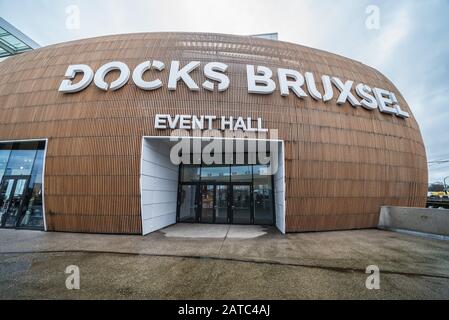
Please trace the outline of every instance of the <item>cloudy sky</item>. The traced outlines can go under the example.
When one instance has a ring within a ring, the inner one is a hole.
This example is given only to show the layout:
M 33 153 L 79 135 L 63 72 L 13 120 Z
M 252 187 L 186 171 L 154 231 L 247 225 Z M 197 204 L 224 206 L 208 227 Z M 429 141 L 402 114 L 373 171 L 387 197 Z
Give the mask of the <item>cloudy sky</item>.
M 146 0 L 0 0 L 0 15 L 40 44 L 45 45 L 76 39 L 109 34 L 150 31 L 190 31 L 238 34 L 252 34 L 278 32 L 280 40 L 288 41 L 333 52 L 358 60 L 379 70 L 393 81 L 405 97 L 420 125 L 426 146 L 429 161 L 449 159 L 449 33 L 449 1 L 439 0 L 389 0 L 348 1 L 322 0 L 299 1 L 277 0 L 224 1 L 200 0 L 196 1 Z M 442 164 L 429 164 L 429 181 L 440 181 L 449 174 L 449 162 Z

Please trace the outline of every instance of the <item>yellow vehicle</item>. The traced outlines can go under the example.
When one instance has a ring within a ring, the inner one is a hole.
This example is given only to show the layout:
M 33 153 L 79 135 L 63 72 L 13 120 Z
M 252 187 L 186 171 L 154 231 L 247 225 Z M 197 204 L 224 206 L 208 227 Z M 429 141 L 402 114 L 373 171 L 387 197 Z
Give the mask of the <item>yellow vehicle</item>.
M 433 183 L 429 185 L 428 190 L 427 197 L 431 199 L 445 199 L 449 198 L 449 189 L 448 191 L 446 187 L 445 189 L 445 185 L 438 183 Z
M 430 198 L 442 198 L 446 196 L 449 196 L 448 192 L 444 191 L 429 191 L 427 195 Z

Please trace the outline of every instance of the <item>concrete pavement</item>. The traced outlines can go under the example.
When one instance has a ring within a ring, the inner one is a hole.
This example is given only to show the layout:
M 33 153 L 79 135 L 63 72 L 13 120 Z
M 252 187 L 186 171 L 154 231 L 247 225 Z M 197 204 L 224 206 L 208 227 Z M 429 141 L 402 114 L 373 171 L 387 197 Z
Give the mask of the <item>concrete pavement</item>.
M 224 299 L 240 298 L 269 299 L 318 299 L 415 298 L 420 299 L 449 298 L 449 242 L 372 229 L 368 230 L 291 234 L 283 235 L 273 228 L 257 226 L 230 226 L 178 224 L 145 236 L 108 235 L 43 232 L 0 229 L 0 298 L 6 299 L 15 298 L 101 298 Z M 81 273 L 81 290 L 67 290 L 65 286 L 65 268 L 69 265 L 78 265 Z M 368 265 L 376 265 L 380 267 L 381 290 L 369 290 L 364 286 L 367 275 L 364 271 Z

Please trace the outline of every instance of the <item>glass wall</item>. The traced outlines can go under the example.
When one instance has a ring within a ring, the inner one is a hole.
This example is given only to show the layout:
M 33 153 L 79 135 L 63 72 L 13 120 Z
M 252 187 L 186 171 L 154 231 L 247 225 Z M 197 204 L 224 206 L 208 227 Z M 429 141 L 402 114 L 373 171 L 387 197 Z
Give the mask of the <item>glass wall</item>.
M 12 144 L 0 143 L 0 180 L 2 179 L 4 172 L 6 168 L 11 151 Z
M 202 222 L 207 223 L 274 224 L 274 209 L 273 176 L 268 174 L 268 165 L 181 165 L 180 172 L 180 183 L 178 197 L 178 222 Z
M 254 191 L 253 199 L 254 203 L 255 213 L 254 219 L 256 224 L 269 224 L 272 220 L 273 206 L 274 198 L 273 200 L 272 177 L 269 175 L 263 175 L 266 171 L 266 166 L 257 165 L 253 167 L 254 175 L 253 173 L 254 178 L 253 193 Z
M 202 166 L 201 169 L 201 181 L 211 181 L 224 182 L 229 181 L 230 173 L 230 166 Z
M 42 187 L 45 141 L 31 141 L 28 142 L 0 143 L 0 222 L 0 227 L 17 228 L 43 229 Z
M 268 165 L 181 165 L 180 174 L 180 183 L 199 182 L 223 182 L 227 183 L 232 182 L 247 182 L 252 183 L 256 179 L 271 179 L 272 175 L 267 174 L 268 170 Z
M 180 204 L 180 210 L 179 221 L 188 222 L 195 222 L 196 213 L 197 191 L 195 185 L 181 185 L 180 191 L 178 195 Z
M 195 166 L 191 165 L 193 166 L 183 166 L 183 170 L 181 172 L 181 180 L 184 181 L 199 181 L 200 175 L 200 168 L 199 166 Z
M 252 166 L 250 165 L 235 165 L 231 166 L 231 181 L 234 182 L 251 182 L 252 180 Z

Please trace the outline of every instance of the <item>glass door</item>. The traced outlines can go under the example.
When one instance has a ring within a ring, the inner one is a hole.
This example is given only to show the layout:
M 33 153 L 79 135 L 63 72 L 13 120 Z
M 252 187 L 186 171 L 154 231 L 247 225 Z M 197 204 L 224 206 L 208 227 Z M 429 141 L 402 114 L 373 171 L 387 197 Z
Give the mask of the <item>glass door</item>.
M 15 179 L 11 178 L 8 178 L 4 177 L 1 184 L 0 189 L 0 226 L 2 226 L 3 228 L 4 222 L 4 218 L 5 218 L 10 206 L 11 202 L 11 198 L 13 187 L 14 187 Z
M 190 185 L 181 185 L 179 195 L 179 222 L 196 222 L 196 215 L 198 204 L 197 185 L 192 184 Z
M 28 179 L 28 177 L 24 177 L 4 176 L 0 188 L 0 223 L 1 227 L 11 227 L 13 228 L 17 226 L 22 214 L 22 206 L 24 202 L 26 194 Z
M 177 210 L 177 222 L 186 222 L 216 223 L 225 224 L 230 223 L 239 224 L 273 224 L 275 220 L 274 203 L 273 176 L 269 174 L 268 165 L 181 165 L 179 169 L 179 180 Z
M 233 184 L 232 187 L 232 205 L 231 207 L 232 211 L 231 216 L 232 214 L 232 223 L 237 224 L 248 224 L 252 223 L 251 210 L 251 184 Z
M 215 223 L 221 223 L 225 224 L 229 222 L 228 214 L 229 208 L 229 189 L 228 185 L 216 185 L 215 188 Z
M 201 190 L 201 209 L 199 222 L 207 223 L 211 223 L 214 222 L 214 209 L 215 205 L 214 200 L 214 185 L 212 184 L 203 184 L 200 186 Z

